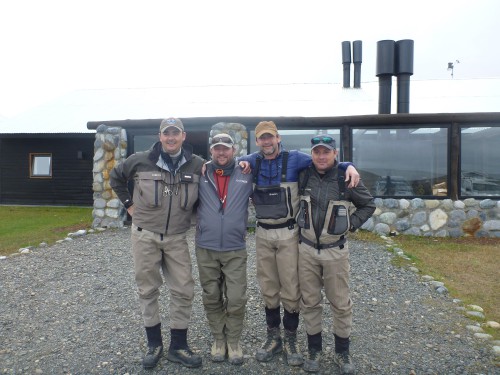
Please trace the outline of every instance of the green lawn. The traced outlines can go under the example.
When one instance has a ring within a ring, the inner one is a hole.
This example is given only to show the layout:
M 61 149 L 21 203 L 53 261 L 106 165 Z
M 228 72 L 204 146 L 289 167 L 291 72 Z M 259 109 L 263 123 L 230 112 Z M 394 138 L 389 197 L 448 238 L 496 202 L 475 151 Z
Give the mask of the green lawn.
M 89 229 L 92 223 L 92 208 L 72 207 L 37 207 L 15 206 L 0 206 L 0 255 L 7 255 L 18 251 L 20 248 L 30 246 L 38 246 L 42 241 L 52 245 L 55 241 L 66 237 L 69 232 L 73 232 L 82 229 Z

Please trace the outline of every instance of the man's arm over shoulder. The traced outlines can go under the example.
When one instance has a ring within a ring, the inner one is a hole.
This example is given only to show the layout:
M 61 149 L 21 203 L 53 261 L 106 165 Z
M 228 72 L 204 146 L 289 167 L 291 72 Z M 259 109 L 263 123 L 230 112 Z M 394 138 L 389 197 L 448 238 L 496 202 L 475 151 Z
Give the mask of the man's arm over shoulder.
M 236 159 L 237 163 L 241 161 L 246 161 L 250 163 L 250 167 L 253 168 L 255 167 L 255 162 L 258 153 L 255 152 L 253 153 L 237 157 Z
M 294 150 L 296 151 L 290 151 L 290 155 L 292 155 L 297 158 L 297 169 L 299 172 L 309 167 L 312 163 L 312 159 L 311 155 L 300 151 Z

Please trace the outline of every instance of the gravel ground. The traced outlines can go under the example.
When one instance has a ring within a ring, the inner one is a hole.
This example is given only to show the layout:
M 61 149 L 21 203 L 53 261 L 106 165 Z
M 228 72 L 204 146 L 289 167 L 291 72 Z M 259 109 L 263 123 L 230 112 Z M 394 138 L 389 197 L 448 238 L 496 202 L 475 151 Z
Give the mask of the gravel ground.
M 252 357 L 265 336 L 264 309 L 255 277 L 255 237 L 250 233 L 248 240 L 248 309 L 242 344 L 246 359 L 241 367 L 211 362 L 209 356 L 211 339 L 201 301 L 201 291 L 197 281 L 192 321 L 188 336 L 191 347 L 203 355 L 203 369 L 187 369 L 163 358 L 155 370 L 143 371 L 141 362 L 146 343 L 135 288 L 130 251 L 130 230 L 126 228 L 85 235 L 50 247 L 33 249 L 31 253 L 0 260 L 0 373 L 13 374 L 304 374 L 302 368 L 289 368 L 281 355 L 266 364 L 259 363 Z M 413 272 L 392 266 L 390 260 L 393 255 L 378 245 L 351 241 L 351 278 L 354 307 L 354 321 L 351 350 L 359 374 L 500 374 L 500 369 L 494 365 L 490 347 L 475 340 L 464 327 L 471 322 L 459 313 L 451 298 L 437 294 Z M 333 336 L 330 309 L 324 309 L 324 359 L 321 365 L 321 374 L 339 374 L 332 358 Z M 165 287 L 160 298 L 164 327 L 168 327 L 167 292 Z M 304 350 L 306 338 L 301 322 L 299 338 Z M 194 255 L 193 230 L 189 234 L 189 242 Z M 168 329 L 164 329 L 165 344 L 169 342 Z M 196 280 L 198 272 L 194 261 L 194 272 Z

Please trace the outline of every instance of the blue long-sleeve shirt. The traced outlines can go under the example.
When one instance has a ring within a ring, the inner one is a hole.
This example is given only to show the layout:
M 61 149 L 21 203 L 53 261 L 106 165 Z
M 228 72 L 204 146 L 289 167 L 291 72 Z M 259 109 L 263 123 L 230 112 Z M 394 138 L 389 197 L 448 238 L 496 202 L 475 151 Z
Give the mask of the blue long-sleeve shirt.
M 256 182 L 259 186 L 277 185 L 281 182 L 283 155 L 285 149 L 281 145 L 279 153 L 275 159 L 265 159 L 263 154 L 259 151 L 238 158 L 238 161 L 248 161 L 253 171 L 255 170 L 257 158 L 262 158 L 261 163 Z M 287 182 L 298 182 L 298 177 L 300 172 L 308 167 L 312 164 L 312 159 L 310 155 L 296 150 L 291 150 L 288 157 L 286 179 Z M 349 165 L 354 165 L 350 162 L 339 162 L 339 168 L 345 171 Z

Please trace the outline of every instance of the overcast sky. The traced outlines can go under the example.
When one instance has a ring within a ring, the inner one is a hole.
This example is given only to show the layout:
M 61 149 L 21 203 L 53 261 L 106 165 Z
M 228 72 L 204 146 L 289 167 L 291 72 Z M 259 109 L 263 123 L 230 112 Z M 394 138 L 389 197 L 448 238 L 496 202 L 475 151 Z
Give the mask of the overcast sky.
M 72 91 L 80 89 L 158 87 L 185 85 L 209 85 L 287 83 L 342 83 L 341 41 L 363 41 L 362 82 L 375 81 L 376 41 L 410 39 L 415 41 L 414 80 L 451 79 L 448 62 L 454 62 L 454 79 L 500 77 L 500 1 L 496 0 L 434 0 L 430 1 L 372 0 L 345 1 L 346 6 L 337 1 L 255 0 L 251 1 L 189 0 L 42 0 L 0 0 L 0 116 L 10 117 Z

